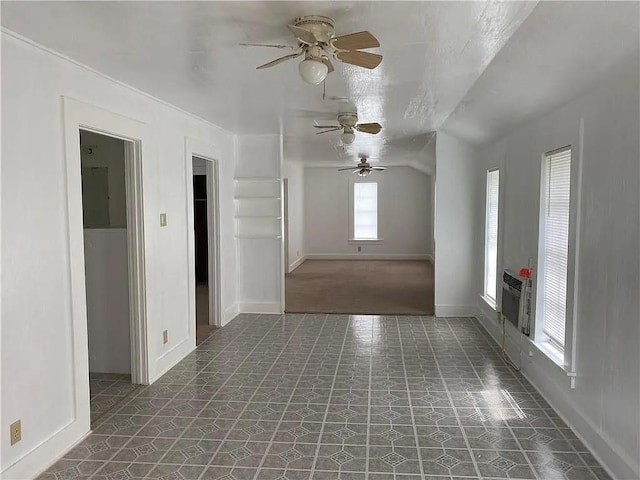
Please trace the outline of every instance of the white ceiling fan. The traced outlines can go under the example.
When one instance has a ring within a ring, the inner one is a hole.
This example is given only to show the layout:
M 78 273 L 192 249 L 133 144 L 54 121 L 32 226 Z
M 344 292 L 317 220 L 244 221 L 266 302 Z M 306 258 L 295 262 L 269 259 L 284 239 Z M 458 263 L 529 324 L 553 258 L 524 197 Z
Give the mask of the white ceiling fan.
M 352 171 L 352 173 L 356 173 L 360 176 L 366 176 L 370 175 L 374 171 L 382 171 L 386 170 L 386 167 L 378 166 L 372 166 L 369 164 L 367 159 L 363 157 L 358 164 L 354 167 L 339 168 L 338 171 Z
M 380 132 L 382 127 L 378 122 L 368 123 L 358 123 L 358 118 L 357 113 L 353 112 L 338 113 L 337 118 L 339 125 L 313 125 L 316 128 L 325 130 L 315 134 L 322 134 L 335 131 L 342 130 L 341 139 L 344 144 L 351 144 L 355 139 L 355 131 L 371 134 L 376 134 Z
M 271 47 L 275 48 L 299 50 L 298 52 L 284 56 L 257 67 L 257 70 L 272 67 L 290 59 L 296 58 L 304 54 L 305 58 L 299 65 L 299 73 L 305 82 L 316 85 L 320 83 L 326 78 L 327 74 L 333 72 L 334 68 L 330 60 L 330 56 L 341 62 L 370 69 L 376 68 L 381 62 L 383 57 L 377 54 L 360 51 L 360 49 L 376 48 L 380 46 L 378 41 L 369 31 L 364 31 L 335 37 L 334 20 L 328 17 L 316 15 L 310 15 L 297 18 L 293 25 L 288 25 L 289 30 L 293 33 L 298 41 L 298 46 L 276 45 L 248 43 L 243 43 L 239 45 L 250 46 Z

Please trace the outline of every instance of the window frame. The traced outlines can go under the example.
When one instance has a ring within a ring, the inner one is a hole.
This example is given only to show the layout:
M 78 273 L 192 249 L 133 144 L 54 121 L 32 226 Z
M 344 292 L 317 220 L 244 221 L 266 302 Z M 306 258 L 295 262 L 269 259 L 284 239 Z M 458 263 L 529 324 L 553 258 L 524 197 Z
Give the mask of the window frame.
M 576 240 L 576 230 L 580 192 L 580 170 L 581 162 L 580 153 L 581 149 L 577 148 L 571 143 L 562 147 L 547 151 L 541 155 L 538 218 L 539 222 L 538 227 L 537 263 L 534 283 L 535 289 L 533 303 L 535 307 L 535 318 L 532 335 L 535 343 L 550 359 L 567 371 L 573 370 L 575 362 L 574 356 L 575 342 L 575 300 L 577 295 L 575 281 L 578 264 Z M 544 276 L 545 268 L 543 254 L 546 230 L 546 205 L 545 200 L 547 177 L 547 157 L 570 149 L 568 241 L 567 250 L 567 269 L 565 305 L 565 321 L 564 346 L 560 349 L 556 342 L 552 341 L 544 331 Z
M 380 244 L 384 242 L 382 235 L 382 200 L 381 202 L 383 188 L 381 178 L 372 178 L 371 175 L 365 177 L 349 178 L 348 187 L 348 195 L 349 199 L 348 204 L 348 213 L 349 231 L 348 244 Z M 355 227 L 354 223 L 355 217 L 355 183 L 373 183 L 377 184 L 377 238 L 373 239 L 356 239 L 354 233 Z
M 499 167 L 494 167 L 486 170 L 485 179 L 485 209 L 483 263 L 483 292 L 482 297 L 490 306 L 496 309 L 500 295 L 501 276 L 499 267 L 500 263 L 501 224 L 501 208 L 502 204 L 501 199 L 502 190 L 500 184 L 501 175 Z M 496 248 L 495 269 L 496 273 L 495 284 L 495 297 L 490 296 L 487 291 L 488 271 L 487 264 L 488 242 L 489 238 L 488 234 L 489 192 L 489 175 L 497 173 L 498 179 L 497 204 L 496 213 L 496 227 L 495 238 Z

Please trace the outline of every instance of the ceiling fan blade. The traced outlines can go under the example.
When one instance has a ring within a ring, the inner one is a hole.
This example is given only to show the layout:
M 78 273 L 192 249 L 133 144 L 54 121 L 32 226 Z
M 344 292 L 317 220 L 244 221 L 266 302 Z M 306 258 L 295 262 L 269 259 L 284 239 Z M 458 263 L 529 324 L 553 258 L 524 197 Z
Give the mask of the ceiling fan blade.
M 371 167 L 373 171 L 374 170 L 383 171 L 387 169 L 387 167 Z
M 359 131 L 365 133 L 372 134 L 376 134 L 380 132 L 382 128 L 382 126 L 378 123 L 364 123 L 362 124 L 357 124 L 354 128 Z
M 260 69 L 269 68 L 279 64 L 287 60 L 295 58 L 301 55 L 302 55 L 303 51 L 297 53 L 284 56 L 267 63 L 256 67 L 256 69 Z
M 347 167 L 345 168 L 339 168 L 338 171 L 345 171 L 352 170 L 356 171 L 359 169 L 354 169 L 354 167 Z
M 337 131 L 342 129 L 342 127 L 338 127 L 336 128 L 332 128 L 332 129 L 319 132 L 316 133 L 316 135 L 326 133 Z
M 321 60 L 328 68 L 328 74 L 332 73 L 334 70 L 334 68 L 331 62 L 327 57 L 323 56 Z
M 318 41 L 314 34 L 310 31 L 303 28 L 292 25 L 288 25 L 289 30 L 301 41 L 309 45 L 315 45 Z
M 314 128 L 329 129 L 338 128 L 342 128 L 341 126 L 331 125 L 314 125 Z
M 342 51 L 335 54 L 336 59 L 345 63 L 371 69 L 375 69 L 381 62 L 383 58 L 381 55 L 354 50 L 352 51 Z
M 343 50 L 351 50 L 371 48 L 375 48 L 380 46 L 378 41 L 369 31 L 363 31 L 355 33 L 341 36 L 332 39 L 330 43 L 334 47 Z
M 284 49 L 290 49 L 294 50 L 298 48 L 293 46 L 283 45 L 261 44 L 259 43 L 242 43 L 238 44 L 241 46 L 260 47 L 266 47 Z

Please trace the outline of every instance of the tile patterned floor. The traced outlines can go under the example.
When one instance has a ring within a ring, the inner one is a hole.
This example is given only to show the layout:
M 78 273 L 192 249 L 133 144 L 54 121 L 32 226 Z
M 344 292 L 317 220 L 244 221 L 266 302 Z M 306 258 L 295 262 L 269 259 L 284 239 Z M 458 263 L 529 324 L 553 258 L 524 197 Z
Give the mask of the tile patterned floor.
M 90 399 L 91 421 L 92 426 L 95 426 L 98 421 L 108 414 L 130 395 L 139 386 L 131 384 L 131 376 L 127 374 L 99 373 L 90 373 Z
M 39 478 L 46 479 L 221 479 L 408 480 L 421 478 L 435 480 L 489 479 L 590 480 L 609 478 L 584 446 L 524 378 L 505 365 L 492 342 L 474 319 L 435 319 L 431 317 L 393 317 L 326 315 L 242 316 L 214 332 L 196 350 L 152 386 L 143 387 L 96 426 L 92 435 Z

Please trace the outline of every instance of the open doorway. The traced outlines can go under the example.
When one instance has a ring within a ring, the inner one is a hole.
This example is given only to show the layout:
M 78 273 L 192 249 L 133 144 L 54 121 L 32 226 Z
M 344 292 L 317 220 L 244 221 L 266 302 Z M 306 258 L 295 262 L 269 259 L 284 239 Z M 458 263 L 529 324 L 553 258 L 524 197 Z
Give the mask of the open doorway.
M 124 401 L 136 387 L 132 381 L 132 358 L 130 293 L 129 238 L 128 213 L 130 201 L 127 192 L 127 178 L 126 157 L 130 142 L 90 131 L 80 130 L 80 144 L 85 272 L 89 366 L 90 410 L 92 427 Z
M 195 299 L 196 345 L 200 345 L 211 333 L 216 325 L 216 318 L 217 308 L 215 295 L 216 287 L 216 270 L 215 233 L 216 225 L 215 210 L 216 187 L 214 162 L 193 155 L 192 160 L 193 182 L 193 215 L 195 278 Z

